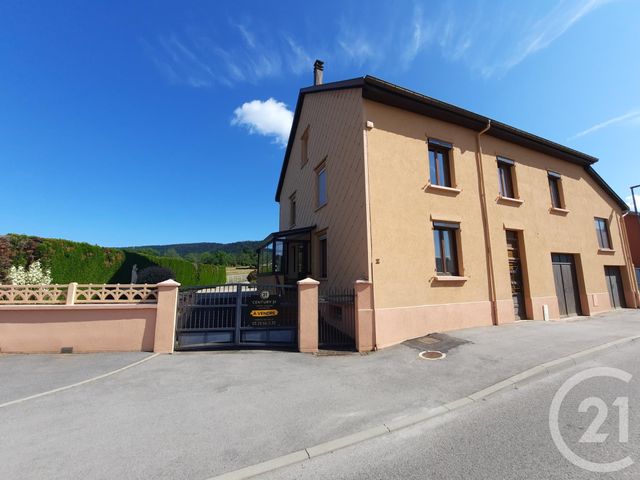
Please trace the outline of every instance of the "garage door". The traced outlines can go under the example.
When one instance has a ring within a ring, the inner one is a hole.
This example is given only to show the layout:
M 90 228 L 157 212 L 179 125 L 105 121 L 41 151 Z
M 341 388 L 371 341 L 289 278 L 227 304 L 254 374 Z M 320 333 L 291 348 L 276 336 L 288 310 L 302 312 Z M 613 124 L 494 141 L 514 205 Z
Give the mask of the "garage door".
M 623 291 L 622 278 L 620 270 L 620 267 L 614 266 L 605 266 L 605 277 L 610 297 L 611 304 L 613 308 L 625 308 L 625 303 Z
M 552 254 L 552 262 L 556 293 L 558 300 L 560 315 L 562 317 L 577 315 L 581 315 L 579 291 L 575 267 L 575 263 L 573 255 L 567 254 Z

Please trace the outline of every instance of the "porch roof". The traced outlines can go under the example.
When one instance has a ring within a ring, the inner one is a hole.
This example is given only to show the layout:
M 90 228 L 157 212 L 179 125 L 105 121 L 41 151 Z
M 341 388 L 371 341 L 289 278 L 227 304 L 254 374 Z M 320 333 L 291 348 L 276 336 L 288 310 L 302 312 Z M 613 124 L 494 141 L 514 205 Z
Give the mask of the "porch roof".
M 261 242 L 256 250 L 258 251 L 271 242 L 276 239 L 280 239 L 295 236 L 313 231 L 317 227 L 314 225 L 310 226 L 287 230 L 280 231 L 271 233 Z

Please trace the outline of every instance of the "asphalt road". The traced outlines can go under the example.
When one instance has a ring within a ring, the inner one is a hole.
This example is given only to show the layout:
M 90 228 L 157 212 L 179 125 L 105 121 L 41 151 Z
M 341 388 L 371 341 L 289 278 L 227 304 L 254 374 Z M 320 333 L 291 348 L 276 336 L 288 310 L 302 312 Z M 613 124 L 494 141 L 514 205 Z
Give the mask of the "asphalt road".
M 260 479 L 482 479 L 589 479 L 593 478 L 636 479 L 640 476 L 640 345 L 636 342 L 600 356 L 594 360 L 507 392 L 493 396 L 485 401 L 422 424 L 264 475 Z M 596 377 L 584 380 L 568 391 L 558 410 L 558 429 L 567 446 L 583 459 L 600 464 L 614 462 L 629 457 L 634 463 L 618 472 L 600 473 L 590 471 L 575 465 L 565 458 L 556 446 L 550 432 L 550 408 L 555 395 L 566 380 L 581 372 L 598 367 L 611 367 L 633 375 L 629 383 L 610 377 Z M 606 404 L 607 416 L 594 434 L 605 434 L 606 438 L 589 438 L 585 440 L 602 440 L 598 443 L 579 442 L 591 427 L 597 427 L 598 406 L 591 406 L 582 413 L 578 407 L 589 397 L 598 397 Z M 624 417 L 624 400 L 613 406 L 618 397 L 628 397 L 629 410 L 628 441 L 624 443 L 626 429 L 619 419 Z
M 77 387 L 0 408 L 0 479 L 168 479 L 203 480 L 284 455 L 451 402 L 539 364 L 639 333 L 640 311 L 623 310 L 591 318 L 558 322 L 526 322 L 498 327 L 486 327 L 450 332 L 464 343 L 448 350 L 441 344 L 434 344 L 448 353 L 444 361 L 430 362 L 417 357 L 422 346 L 399 345 L 367 355 L 318 356 L 273 351 L 199 352 L 157 356 L 134 367 Z M 69 385 L 149 357 L 141 353 L 67 355 L 0 355 L 0 404 Z M 354 471 L 337 469 L 338 476 L 352 474 L 352 478 L 368 477 L 368 470 L 359 470 L 354 462 Z M 520 455 L 528 455 L 527 432 L 522 432 Z M 484 449 L 487 456 L 496 455 L 506 448 L 498 437 L 499 450 Z M 529 399 L 523 397 L 521 411 L 530 412 Z M 461 439 L 471 427 L 475 424 L 462 423 Z M 478 453 L 474 444 L 464 456 Z M 446 429 L 457 425 L 453 416 Z M 429 460 L 431 469 L 441 465 Z M 429 479 L 430 469 L 420 477 Z M 440 451 L 440 458 L 451 459 Z M 464 445 L 458 441 L 451 448 Z

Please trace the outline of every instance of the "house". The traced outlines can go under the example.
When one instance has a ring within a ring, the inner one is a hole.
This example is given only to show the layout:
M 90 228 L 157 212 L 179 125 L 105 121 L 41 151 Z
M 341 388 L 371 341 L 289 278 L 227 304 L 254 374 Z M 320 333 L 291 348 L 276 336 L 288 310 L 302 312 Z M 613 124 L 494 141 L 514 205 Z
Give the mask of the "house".
M 315 62 L 315 85 L 300 90 L 276 194 L 280 207 L 279 230 L 265 239 L 260 250 L 259 278 L 287 284 L 308 276 L 321 281 L 320 289 L 352 286 L 357 279 L 371 282 L 374 346 L 380 348 L 433 332 L 504 323 L 525 319 L 537 320 L 593 314 L 621 307 L 636 307 L 639 300 L 622 219 L 627 206 L 592 168 L 598 159 L 482 116 L 370 76 L 322 84 L 323 62 Z

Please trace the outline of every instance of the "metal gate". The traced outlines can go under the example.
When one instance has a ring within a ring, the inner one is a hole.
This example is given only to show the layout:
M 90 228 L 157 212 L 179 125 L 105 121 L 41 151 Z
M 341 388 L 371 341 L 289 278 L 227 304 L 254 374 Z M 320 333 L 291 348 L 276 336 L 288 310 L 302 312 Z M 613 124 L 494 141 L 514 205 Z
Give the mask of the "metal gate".
M 297 286 L 236 284 L 227 284 L 195 287 L 181 288 L 179 293 L 176 329 L 176 350 L 188 350 L 230 347 L 266 346 L 270 347 L 291 348 L 297 346 L 298 308 Z
M 333 289 L 335 290 L 320 291 L 318 305 L 319 310 L 318 319 L 318 340 L 319 348 L 323 349 L 344 350 L 355 350 L 355 294 L 353 289 L 347 289 L 341 290 Z

